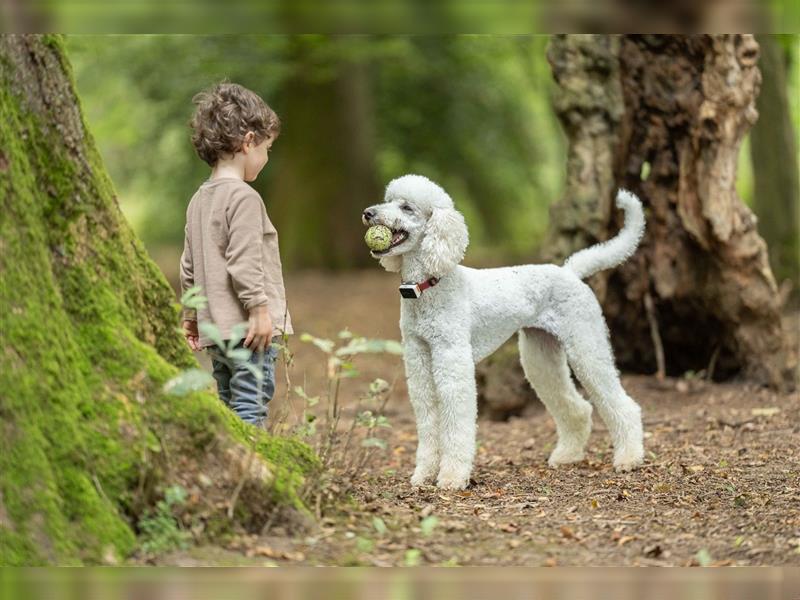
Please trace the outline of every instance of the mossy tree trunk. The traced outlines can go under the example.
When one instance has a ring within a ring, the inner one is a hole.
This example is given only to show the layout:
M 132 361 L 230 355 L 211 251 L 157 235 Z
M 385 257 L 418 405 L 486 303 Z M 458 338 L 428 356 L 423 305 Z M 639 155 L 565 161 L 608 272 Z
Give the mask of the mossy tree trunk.
M 271 507 L 289 504 L 303 510 L 296 491 L 315 460 L 305 446 L 274 438 L 241 423 L 207 391 L 179 398 L 163 394 L 161 387 L 183 367 L 198 366 L 175 328 L 179 313 L 172 290 L 122 217 L 114 192 L 82 114 L 60 36 L 0 35 L 0 303 L 0 544 L 0 565 L 72 564 L 120 561 L 136 548 L 136 522 L 170 484 L 180 484 L 200 499 L 186 508 L 185 517 L 198 527 L 257 527 Z M 231 521 L 220 507 L 241 481 L 243 487 Z

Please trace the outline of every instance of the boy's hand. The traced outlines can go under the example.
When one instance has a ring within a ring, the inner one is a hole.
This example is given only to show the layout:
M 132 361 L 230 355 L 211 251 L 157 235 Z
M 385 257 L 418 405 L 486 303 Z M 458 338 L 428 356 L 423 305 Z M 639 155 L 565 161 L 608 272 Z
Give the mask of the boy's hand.
M 199 342 L 199 334 L 197 321 L 185 320 L 184 319 L 183 324 L 184 335 L 190 348 L 194 351 L 199 351 L 202 349 Z
M 250 311 L 249 322 L 249 329 L 244 342 L 244 347 L 249 348 L 253 351 L 265 351 L 270 345 L 273 332 L 273 325 L 266 305 L 254 306 Z

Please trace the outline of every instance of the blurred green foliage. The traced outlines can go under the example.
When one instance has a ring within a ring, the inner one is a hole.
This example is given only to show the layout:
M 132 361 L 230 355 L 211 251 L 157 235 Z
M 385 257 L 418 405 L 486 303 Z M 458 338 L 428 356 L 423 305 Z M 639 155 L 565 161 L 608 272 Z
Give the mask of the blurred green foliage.
M 787 97 L 789 102 L 791 118 L 797 143 L 796 147 L 800 148 L 800 34 L 774 34 L 783 52 L 786 68 Z M 752 209 L 754 208 L 754 178 L 753 169 L 750 157 L 750 137 L 749 132 L 743 141 L 738 161 L 737 181 L 736 185 L 738 194 L 747 205 Z M 800 152 L 797 154 L 797 168 L 800 169 Z
M 154 257 L 182 245 L 185 206 L 196 188 L 209 175 L 209 168 L 196 157 L 189 141 L 192 94 L 226 77 L 256 91 L 283 116 L 298 89 L 287 90 L 289 81 L 301 80 L 311 93 L 317 83 L 336 76 L 339 64 L 356 62 L 366 67 L 368 86 L 365 111 L 374 157 L 368 166 L 381 184 L 405 172 L 421 172 L 445 186 L 465 213 L 471 229 L 473 259 L 491 250 L 496 254 L 530 256 L 546 227 L 548 204 L 558 197 L 564 164 L 564 139 L 549 106 L 551 79 L 544 51 L 548 36 L 354 37 L 301 36 L 305 52 L 301 60 L 293 53 L 289 36 L 73 36 L 66 39 L 84 109 L 116 186 L 121 207 Z M 332 160 L 345 140 L 319 139 L 300 122 L 285 121 L 281 138 L 292 136 L 308 145 L 330 144 Z M 270 206 L 272 189 L 282 164 L 281 147 L 287 139 L 279 139 L 270 163 L 254 184 Z M 279 219 L 289 220 L 292 198 L 275 198 L 290 205 L 285 211 L 278 211 Z M 287 257 L 287 266 L 308 266 Z M 361 228 L 356 212 L 352 217 L 355 229 Z M 319 112 L 331 109 L 320 100 Z M 380 200 L 370 196 L 360 206 Z M 321 204 L 319 211 L 337 210 Z
M 342 249 L 347 243 L 363 245 L 359 209 L 378 201 L 380 186 L 405 172 L 421 172 L 445 186 L 465 215 L 472 235 L 467 262 L 493 264 L 533 259 L 547 226 L 547 208 L 562 192 L 566 141 L 549 105 L 553 84 L 545 53 L 548 36 L 466 36 L 178 35 L 98 36 L 70 35 L 66 40 L 83 107 L 117 189 L 121 207 L 150 252 L 172 280 L 182 245 L 185 206 L 210 169 L 196 156 L 189 140 L 193 94 L 227 77 L 258 92 L 283 117 L 283 130 L 266 169 L 255 183 L 279 232 L 285 268 L 362 266 L 370 262 L 360 245 Z M 796 131 L 800 131 L 798 36 L 780 35 L 788 63 L 788 89 Z M 738 188 L 745 202 L 752 205 L 753 174 L 746 142 L 740 157 Z M 329 192 L 344 182 L 352 184 L 337 196 Z

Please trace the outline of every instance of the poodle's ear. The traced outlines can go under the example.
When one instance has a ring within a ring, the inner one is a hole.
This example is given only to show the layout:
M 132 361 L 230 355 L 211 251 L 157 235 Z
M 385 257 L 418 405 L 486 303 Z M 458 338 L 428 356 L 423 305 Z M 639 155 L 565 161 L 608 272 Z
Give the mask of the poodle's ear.
M 389 256 L 379 259 L 380 264 L 386 271 L 393 272 L 399 272 L 402 267 L 402 255 L 395 255 L 393 256 Z
M 421 254 L 428 271 L 432 277 L 440 277 L 448 273 L 462 260 L 468 244 L 468 231 L 462 214 L 453 208 L 435 208 L 425 227 L 424 236 L 421 242 Z

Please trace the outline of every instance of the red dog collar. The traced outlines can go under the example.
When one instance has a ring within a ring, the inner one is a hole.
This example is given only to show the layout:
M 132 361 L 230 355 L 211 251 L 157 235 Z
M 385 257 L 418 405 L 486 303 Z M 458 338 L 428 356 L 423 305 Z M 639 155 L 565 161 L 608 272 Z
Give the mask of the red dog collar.
M 422 292 L 429 288 L 434 287 L 439 282 L 438 278 L 433 277 L 421 283 L 404 283 L 399 286 L 399 292 L 403 298 L 417 299 L 421 296 Z

